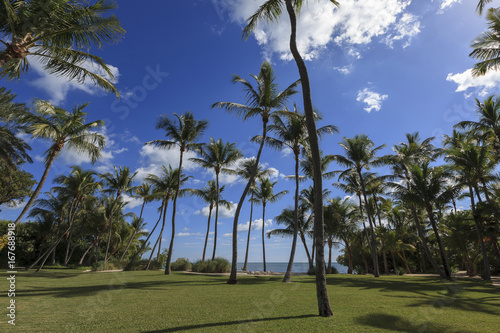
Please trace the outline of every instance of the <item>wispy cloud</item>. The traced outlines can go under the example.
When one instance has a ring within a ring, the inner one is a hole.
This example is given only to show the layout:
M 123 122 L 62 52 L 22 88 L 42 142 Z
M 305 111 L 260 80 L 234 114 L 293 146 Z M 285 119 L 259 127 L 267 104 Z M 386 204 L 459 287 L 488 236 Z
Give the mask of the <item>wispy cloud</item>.
M 365 89 L 358 91 L 357 100 L 358 101 L 368 105 L 363 109 L 369 113 L 374 110 L 377 111 L 381 110 L 382 102 L 389 97 L 387 96 L 389 95 L 382 95 L 373 91 L 372 92 L 369 88 L 365 88 Z

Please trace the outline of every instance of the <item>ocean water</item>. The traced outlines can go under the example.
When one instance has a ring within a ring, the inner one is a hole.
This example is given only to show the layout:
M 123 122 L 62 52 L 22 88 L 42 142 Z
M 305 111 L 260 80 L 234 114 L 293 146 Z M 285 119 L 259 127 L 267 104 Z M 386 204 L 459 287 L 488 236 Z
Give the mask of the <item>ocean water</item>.
M 286 272 L 288 262 L 267 262 L 266 265 L 267 271 L 278 272 Z M 309 265 L 307 262 L 295 262 L 292 269 L 292 273 L 305 273 L 308 271 Z M 249 262 L 247 265 L 247 271 L 263 271 L 263 262 Z M 347 267 L 339 264 L 335 262 L 331 265 L 336 268 L 342 274 L 347 274 Z M 243 262 L 237 264 L 240 271 L 244 264 Z

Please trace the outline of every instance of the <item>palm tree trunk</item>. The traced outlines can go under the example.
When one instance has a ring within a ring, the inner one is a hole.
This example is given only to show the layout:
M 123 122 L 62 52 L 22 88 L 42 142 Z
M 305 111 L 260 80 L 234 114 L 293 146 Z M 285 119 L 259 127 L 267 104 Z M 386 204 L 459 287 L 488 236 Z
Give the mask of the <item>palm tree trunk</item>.
M 292 54 L 297 65 L 301 81 L 303 99 L 303 103 L 313 164 L 313 175 L 315 200 L 314 207 L 314 236 L 318 245 L 316 251 L 316 288 L 319 316 L 329 317 L 333 315 L 329 302 L 326 284 L 326 278 L 324 254 L 324 246 L 319 246 L 323 241 L 324 237 L 323 206 L 321 160 L 313 109 L 309 79 L 306 66 L 298 50 L 296 43 L 296 15 L 293 7 L 292 0 L 286 0 L 286 6 L 291 25 L 290 48 Z
M 369 272 L 369 268 L 365 255 L 364 251 L 361 251 L 361 255 L 362 259 L 365 269 L 365 274 L 368 274 Z
M 105 256 L 104 262 L 106 263 L 108 259 L 109 246 L 110 246 L 112 230 L 113 222 L 113 212 L 117 202 L 119 196 L 119 192 L 117 192 L 117 195 L 110 210 L 109 225 L 108 240 L 107 240 Z
M 389 274 L 389 271 L 387 259 L 387 254 L 385 250 L 383 252 L 382 250 L 383 262 L 384 266 L 384 270 L 385 274 Z
M 332 274 L 332 251 L 333 241 L 330 236 L 328 239 L 329 255 L 328 263 L 327 274 Z
M 220 173 L 216 172 L 216 205 L 215 210 L 216 208 L 215 219 L 215 225 L 214 242 L 214 246 L 213 250 L 212 259 L 213 261 L 215 258 L 217 242 L 218 215 L 219 205 L 219 174 Z
M 158 240 L 159 240 L 158 252 L 157 257 L 158 263 L 160 259 L 161 249 L 161 244 L 163 236 L 163 231 L 165 226 L 166 220 L 166 216 L 168 205 L 168 198 L 166 198 L 165 201 L 163 215 L 162 227 L 161 228 Z M 153 249 L 152 254 L 154 251 Z
M 64 263 L 64 267 L 65 265 L 66 267 L 69 260 L 69 256 L 71 240 L 72 240 L 73 228 L 71 228 L 71 229 L 68 236 L 66 247 Z
M 378 258 L 376 249 L 376 245 L 375 234 L 370 209 L 367 198 L 367 195 L 364 183 L 364 180 L 360 169 L 357 169 L 358 174 L 360 178 L 360 182 L 363 195 L 369 223 L 370 228 L 371 246 L 370 245 L 372 259 L 374 268 L 374 276 L 379 278 Z
M 160 240 L 160 237 L 158 237 L 152 250 L 151 251 L 150 258 L 149 256 L 148 262 L 145 268 L 146 271 L 149 270 L 150 264 L 152 260 L 154 253 L 157 247 Z
M 353 270 L 353 265 L 352 254 L 350 246 L 347 242 L 345 242 L 346 246 L 345 246 L 347 250 L 348 260 L 348 274 L 352 274 Z
M 213 209 L 213 205 L 211 204 L 210 203 L 209 212 L 207 227 L 207 231 L 205 239 L 204 247 L 203 252 L 202 261 L 205 261 L 206 250 L 209 236 L 210 223 L 212 210 Z
M 451 273 L 449 264 L 445 249 L 443 244 L 442 243 L 434 216 L 430 204 L 427 204 L 426 210 L 432 226 L 439 248 L 445 275 L 446 280 L 451 280 Z
M 402 257 L 404 262 L 405 268 L 407 274 L 411 274 L 411 271 L 409 267 L 408 262 L 406 257 L 405 252 L 404 250 L 400 251 L 402 252 Z
M 82 264 L 85 258 L 88 253 L 98 240 L 97 236 L 94 241 L 92 243 L 87 249 L 84 253 L 79 261 L 79 265 L 83 265 Z
M 291 282 L 291 276 L 292 272 L 297 240 L 298 232 L 298 221 L 299 199 L 299 157 L 297 153 L 295 153 L 295 181 L 296 189 L 295 187 L 294 208 L 294 231 L 290 256 L 286 272 L 284 277 L 282 281 L 286 283 Z
M 229 284 L 237 284 L 237 230 L 239 215 L 243 204 L 247 194 L 250 188 L 254 181 L 257 170 L 267 133 L 267 123 L 263 120 L 263 130 L 262 141 L 259 148 L 256 158 L 255 166 L 253 171 L 239 201 L 236 209 L 235 216 L 233 222 L 232 247 L 232 256 L 231 271 L 229 279 L 227 282 Z
M 128 264 L 125 266 L 124 271 L 129 271 L 132 267 L 133 262 L 134 260 L 145 247 L 147 246 L 149 238 L 151 237 L 158 225 L 162 217 L 163 209 L 163 204 L 162 204 L 159 218 L 156 223 L 154 227 L 140 248 L 134 255 L 130 260 Z
M 265 226 L 265 210 L 266 204 L 267 203 L 263 202 L 263 212 L 262 231 L 262 238 L 263 256 L 263 264 L 264 272 L 266 272 L 267 271 L 266 266 L 265 246 L 265 230 L 264 232 Z
M 313 260 L 307 246 L 305 237 L 301 230 L 300 235 L 300 237 L 305 249 L 306 254 L 309 264 L 309 270 L 311 270 L 315 267 L 314 266 Z
M 247 237 L 247 241 L 245 259 L 244 265 L 242 269 L 244 271 L 248 270 L 247 269 L 248 257 L 249 249 L 250 235 L 252 223 L 253 215 L 253 194 L 252 192 L 250 203 L 251 201 L 250 219 L 249 224 L 249 228 Z
M 175 224 L 176 210 L 178 195 L 179 194 L 181 178 L 184 147 L 181 147 L 180 152 L 180 156 L 178 172 L 178 176 L 176 189 L 174 198 L 173 202 L 172 225 L 172 230 L 171 239 L 167 256 L 167 260 L 165 270 L 165 275 L 171 275 L 171 262 L 173 251 L 174 240 L 175 234 Z
M 144 200 L 142 205 L 140 214 L 139 218 L 139 222 L 132 235 L 129 240 L 125 249 L 121 257 L 120 256 L 120 261 L 122 261 L 131 243 L 139 229 L 141 225 L 141 221 L 140 223 L 142 216 L 144 207 L 146 203 L 146 200 Z
M 395 252 L 391 251 L 390 252 L 392 259 L 394 273 L 396 273 L 396 269 L 397 267 L 395 259 L 394 253 Z
M 472 191 L 472 187 L 469 183 L 469 189 L 471 204 L 471 208 L 476 229 L 481 248 L 483 259 L 483 264 L 484 268 L 483 277 L 484 280 L 491 280 L 491 274 L 489 262 L 487 253 L 486 248 L 484 243 L 484 239 L 482 231 L 482 227 L 480 223 L 479 218 L 476 213 L 474 198 Z
M 45 182 L 48 176 L 49 171 L 57 155 L 55 150 L 53 150 L 50 154 L 47 164 L 41 179 L 32 195 L 20 214 L 14 223 L 15 223 L 16 227 L 17 225 L 28 211 L 32 205 L 33 203 L 40 193 Z

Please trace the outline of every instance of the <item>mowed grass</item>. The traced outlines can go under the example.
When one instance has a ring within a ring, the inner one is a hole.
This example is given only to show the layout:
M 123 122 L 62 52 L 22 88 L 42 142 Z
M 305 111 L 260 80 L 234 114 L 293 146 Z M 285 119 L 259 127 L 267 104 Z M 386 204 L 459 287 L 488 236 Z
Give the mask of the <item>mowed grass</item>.
M 500 289 L 486 282 L 462 279 L 450 284 L 434 277 L 383 276 L 377 279 L 371 276 L 332 275 L 328 279 L 328 291 L 334 315 L 331 319 L 318 317 L 314 277 L 306 276 L 294 276 L 291 284 L 281 283 L 281 277 L 259 276 L 240 276 L 238 285 L 226 285 L 227 276 L 209 276 L 178 273 L 168 276 L 158 271 L 114 272 L 88 273 L 75 270 L 47 270 L 39 272 L 18 272 L 16 284 L 16 327 L 6 324 L 8 299 L 5 293 L 1 297 L 3 310 L 0 331 L 43 332 L 170 332 L 192 331 L 197 332 L 403 332 L 500 332 Z

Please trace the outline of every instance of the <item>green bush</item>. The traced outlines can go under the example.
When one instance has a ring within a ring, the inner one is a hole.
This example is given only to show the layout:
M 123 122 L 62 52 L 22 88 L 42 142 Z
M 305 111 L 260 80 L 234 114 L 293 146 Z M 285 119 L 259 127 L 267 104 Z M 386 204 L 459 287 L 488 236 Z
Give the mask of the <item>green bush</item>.
M 401 267 L 397 267 L 395 270 L 395 273 L 398 275 L 404 275 L 405 273 L 405 269 Z
M 228 273 L 231 269 L 231 265 L 227 259 L 221 258 L 215 258 L 217 259 L 204 261 L 200 260 L 196 262 L 192 265 L 192 272 L 213 273 Z
M 327 274 L 333 274 L 339 274 L 339 272 L 333 265 L 331 268 L 331 272 L 329 273 L 328 271 L 328 267 L 327 267 L 326 271 L 327 269 Z
M 188 259 L 182 258 L 178 258 L 175 262 L 171 263 L 171 270 L 174 271 L 187 271 L 191 270 L 192 266 Z

